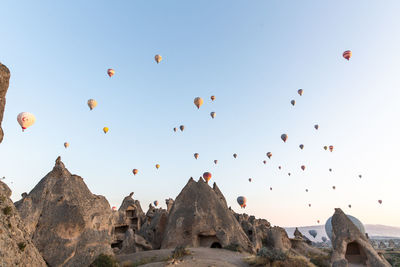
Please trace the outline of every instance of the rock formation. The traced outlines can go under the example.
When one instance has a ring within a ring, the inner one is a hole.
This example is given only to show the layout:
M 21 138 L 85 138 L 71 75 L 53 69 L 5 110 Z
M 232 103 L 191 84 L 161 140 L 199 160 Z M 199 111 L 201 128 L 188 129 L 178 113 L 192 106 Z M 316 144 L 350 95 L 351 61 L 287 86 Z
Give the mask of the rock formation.
M 387 247 L 384 242 L 380 241 L 379 245 L 378 246 L 379 249 L 386 249 Z
M 388 243 L 388 247 L 391 248 L 395 248 L 395 243 L 391 238 Z
M 174 200 L 170 198 L 165 200 L 167 207 L 167 211 L 168 213 L 171 209 L 173 205 L 174 201 Z
M 58 157 L 52 171 L 45 176 L 28 195 L 15 204 L 31 236 L 34 243 L 46 261 L 51 266 L 87 266 L 101 253 L 108 254 L 112 253 L 111 246 L 112 212 L 108 202 L 104 197 L 92 194 L 81 177 L 71 174 Z
M 45 262 L 37 249 L 34 245 L 13 203 L 10 199 L 11 191 L 6 184 L 0 181 L 0 266 L 30 266 L 45 267 L 47 266 Z
M 381 267 L 389 267 L 390 265 L 387 261 L 376 252 L 369 242 L 369 241 L 343 212 L 341 209 L 337 208 L 332 218 L 332 241 L 333 251 L 331 261 L 333 267 L 343 267 L 348 266 L 348 263 L 359 264 L 366 266 Z
M 254 252 L 254 247 L 235 218 L 233 213 L 228 209 L 225 199 L 215 183 L 212 188 L 201 178 L 197 182 L 190 178 L 188 182 L 176 199 L 169 213 L 168 220 L 162 243 L 161 248 L 174 248 L 179 245 L 194 247 L 223 247 L 233 245 L 240 247 L 245 251 Z
M 2 142 L 3 138 L 3 131 L 1 125 L 3 118 L 4 111 L 6 102 L 6 94 L 9 86 L 10 72 L 8 68 L 4 65 L 0 63 L 0 143 Z
M 153 249 L 160 249 L 162 240 L 164 235 L 168 219 L 168 212 L 164 209 L 160 209 L 162 208 L 157 209 L 150 204 L 148 212 L 146 214 L 146 219 L 138 233 L 140 235 L 144 237 L 147 241 L 151 243 Z

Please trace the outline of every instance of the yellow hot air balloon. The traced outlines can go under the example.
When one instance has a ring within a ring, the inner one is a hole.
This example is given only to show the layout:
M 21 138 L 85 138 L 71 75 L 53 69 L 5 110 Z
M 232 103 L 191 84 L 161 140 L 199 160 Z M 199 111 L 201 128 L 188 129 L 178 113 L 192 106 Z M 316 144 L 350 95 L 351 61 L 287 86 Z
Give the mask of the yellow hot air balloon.
M 115 74 L 115 70 L 110 68 L 110 69 L 107 70 L 107 73 L 110 78 Z
M 159 169 L 161 167 L 159 166 L 161 165 L 157 164 L 155 165 L 156 169 Z
M 216 114 L 215 112 L 211 112 L 210 115 L 213 119 L 215 118 Z
M 91 111 L 92 110 L 97 106 L 97 101 L 93 99 L 89 99 L 87 102 L 88 105 Z
M 155 58 L 154 56 L 156 63 L 157 61 L 157 64 L 161 62 L 162 58 L 162 56 L 157 54 L 156 56 L 155 54 Z
M 65 142 L 64 145 L 65 148 L 68 148 L 69 147 L 69 143 L 67 142 Z
M 35 116 L 32 114 L 27 112 L 23 112 L 19 114 L 18 113 L 17 120 L 21 127 L 23 131 L 34 124 L 36 120 Z
M 108 127 L 104 127 L 103 130 L 104 133 L 106 134 L 109 130 L 109 128 Z
M 194 103 L 198 109 L 201 107 L 204 101 L 203 100 L 201 97 L 197 97 L 194 99 Z

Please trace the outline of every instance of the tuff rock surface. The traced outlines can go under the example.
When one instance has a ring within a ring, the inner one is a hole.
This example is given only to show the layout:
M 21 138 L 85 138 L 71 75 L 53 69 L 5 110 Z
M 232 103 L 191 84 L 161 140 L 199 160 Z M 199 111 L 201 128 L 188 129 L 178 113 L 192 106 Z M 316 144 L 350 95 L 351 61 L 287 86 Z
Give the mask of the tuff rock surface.
M 11 191 L 6 184 L 0 181 L 0 266 L 22 266 L 43 267 L 47 266 L 39 252 L 33 243 L 13 203 L 10 198 L 11 194 Z
M 9 86 L 10 72 L 8 68 L 4 65 L 0 63 L 0 143 L 2 142 L 4 133 L 3 132 L 1 125 L 3 118 L 4 111 L 6 102 L 6 94 Z
M 51 266 L 87 266 L 101 253 L 108 254 L 112 253 L 111 246 L 112 212 L 108 202 L 104 197 L 92 194 L 80 176 L 70 174 L 58 156 L 53 170 L 42 179 L 29 194 L 15 204 L 23 220 L 34 243 L 47 263 Z

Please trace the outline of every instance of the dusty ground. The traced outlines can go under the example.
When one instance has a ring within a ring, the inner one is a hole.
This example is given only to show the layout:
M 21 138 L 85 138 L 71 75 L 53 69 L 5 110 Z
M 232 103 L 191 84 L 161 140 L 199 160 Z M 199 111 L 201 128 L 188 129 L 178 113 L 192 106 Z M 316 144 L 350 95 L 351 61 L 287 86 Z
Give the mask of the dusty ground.
M 202 248 L 189 248 L 191 255 L 185 256 L 182 261 L 173 262 L 167 258 L 171 255 L 172 249 L 168 249 L 145 251 L 127 255 L 121 255 L 117 257 L 118 261 L 122 264 L 125 262 L 137 263 L 142 263 L 142 265 L 135 265 L 138 266 L 154 267 L 169 266 L 194 267 L 231 267 L 235 266 L 242 267 L 248 267 L 249 265 L 245 263 L 244 258 L 251 256 L 246 253 L 240 253 L 222 249 Z

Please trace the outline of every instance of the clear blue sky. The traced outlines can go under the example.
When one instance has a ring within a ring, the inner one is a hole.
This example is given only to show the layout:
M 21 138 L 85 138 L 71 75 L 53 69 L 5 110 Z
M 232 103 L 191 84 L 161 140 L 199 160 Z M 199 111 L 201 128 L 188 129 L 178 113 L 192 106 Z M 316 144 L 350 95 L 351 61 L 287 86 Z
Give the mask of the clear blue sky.
M 273 224 L 283 226 L 312 225 L 318 220 L 325 221 L 339 206 L 365 223 L 375 223 L 400 226 L 399 204 L 400 96 L 400 1 L 390 1 L 161 1 L 8 1 L 1 4 L 0 61 L 8 66 L 12 73 L 3 126 L 6 135 L 0 147 L 0 177 L 5 176 L 13 191 L 13 200 L 19 200 L 21 192 L 30 191 L 52 168 L 59 154 L 70 171 L 82 176 L 93 193 L 106 196 L 111 205 L 118 205 L 129 192 L 134 191 L 144 209 L 157 198 L 165 208 L 164 198 L 175 198 L 191 176 L 197 178 L 205 171 L 210 171 L 231 206 L 239 212 L 236 196 L 245 195 L 248 199 L 247 213 L 268 219 Z M 36 123 L 23 134 L 16 120 L 17 114 L 23 111 L 34 113 L 37 119 Z M 202 96 L 206 101 L 199 111 L 192 103 L 196 96 Z M 89 98 L 97 99 L 99 106 L 90 112 L 86 103 Z M 342 58 L 343 50 L 353 50 L 353 56 L 349 62 Z M 332 144 L 336 147 L 333 153 L 326 152 L 321 147 Z M 274 154 L 266 165 L 261 164 L 269 150 Z M 106 74 L 107 68 L 115 68 L 116 75 L 110 79 Z M 163 60 L 158 66 L 154 61 L 154 54 L 162 54 Z M 175 133 L 171 130 L 181 124 L 186 126 L 185 131 Z M 290 135 L 287 144 L 279 140 L 282 132 Z M 302 98 L 296 94 L 299 88 L 305 89 Z M 101 130 L 104 126 L 111 128 L 106 136 Z M 208 114 L 214 110 L 217 115 L 213 121 Z M 201 155 L 197 162 L 192 156 L 196 151 Z M 67 151 L 62 145 L 66 141 L 71 144 Z M 290 106 L 290 99 L 298 101 L 295 107 Z M 134 177 L 131 171 L 138 168 L 140 173 Z M 314 123 L 320 124 L 320 130 L 314 131 Z M 302 152 L 298 147 L 301 142 L 306 146 Z M 209 98 L 212 94 L 217 98 L 212 104 Z M 308 168 L 303 172 L 299 167 L 304 164 Z M 154 169 L 157 162 L 162 166 L 159 170 Z M 220 160 L 216 167 L 213 163 L 214 159 Z M 232 153 L 240 155 L 234 161 Z

